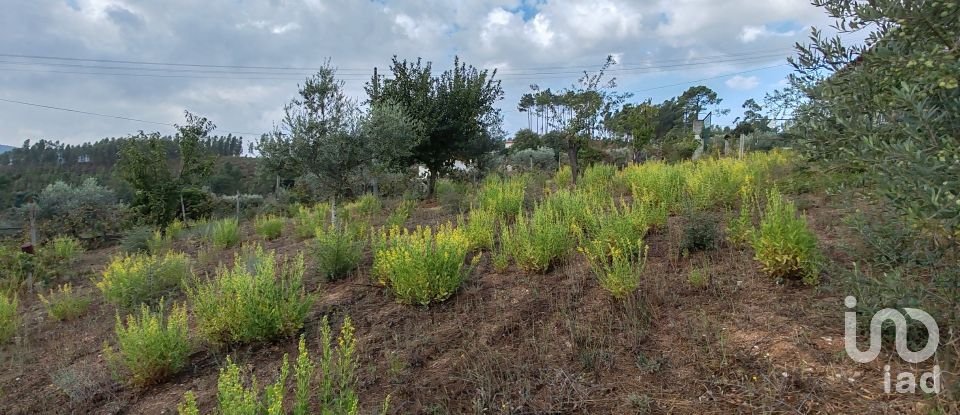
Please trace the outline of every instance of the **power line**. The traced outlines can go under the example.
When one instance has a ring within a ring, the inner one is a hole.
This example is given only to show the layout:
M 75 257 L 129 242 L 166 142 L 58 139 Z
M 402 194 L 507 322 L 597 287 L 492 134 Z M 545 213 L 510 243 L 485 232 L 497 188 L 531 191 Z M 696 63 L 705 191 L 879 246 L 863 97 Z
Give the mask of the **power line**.
M 68 108 L 59 107 L 33 103 L 22 101 L 0 98 L 0 101 L 28 106 L 43 108 L 87 115 L 144 123 L 172 127 L 177 128 L 175 124 L 152 121 L 128 117 L 122 116 L 104 114 L 85 111 Z M 225 133 L 239 135 L 260 135 L 257 133 L 239 132 L 225 131 Z
M 319 71 L 321 67 L 269 66 L 253 66 L 144 61 L 104 59 L 82 58 L 18 54 L 0 53 L 0 57 L 39 60 L 121 64 L 129 65 L 170 66 L 174 68 L 154 68 L 80 65 L 57 62 L 44 63 L 40 62 L 15 62 L 7 61 L 2 63 L 23 65 L 28 64 L 99 69 L 186 72 L 215 73 L 233 73 L 229 71 L 204 71 L 193 69 L 176 69 L 177 67 L 229 69 L 244 70 L 241 74 L 256 74 L 281 75 L 294 74 L 288 71 L 312 72 Z M 780 54 L 785 53 L 786 49 L 769 49 L 765 50 L 745 51 L 716 55 L 685 58 L 653 59 L 644 60 L 634 64 L 622 64 L 614 70 L 625 70 L 645 68 L 649 63 L 684 62 L 736 58 L 734 57 L 764 56 L 776 53 Z M 542 71 L 561 69 L 587 69 L 596 68 L 601 65 L 566 65 L 562 66 L 517 68 L 500 70 L 501 74 L 529 75 L 542 74 L 551 74 L 555 72 L 537 72 Z M 370 68 L 337 68 L 339 73 L 350 72 L 358 72 L 351 75 L 365 75 L 369 73 Z M 252 69 L 257 70 L 284 71 L 279 73 L 271 72 L 247 72 Z

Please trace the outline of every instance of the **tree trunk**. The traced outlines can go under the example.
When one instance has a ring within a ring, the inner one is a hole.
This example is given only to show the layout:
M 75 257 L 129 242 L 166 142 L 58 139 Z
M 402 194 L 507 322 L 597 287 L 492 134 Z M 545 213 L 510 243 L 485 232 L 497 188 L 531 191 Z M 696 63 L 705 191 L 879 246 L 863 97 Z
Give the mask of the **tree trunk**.
M 572 183 L 575 187 L 577 183 L 578 171 L 578 162 L 577 158 L 579 147 L 580 146 L 572 141 L 568 147 L 568 154 L 569 162 L 571 167 L 572 179 Z
M 432 199 L 435 194 L 435 188 L 438 177 L 438 169 L 428 167 L 429 172 L 428 179 L 427 199 Z

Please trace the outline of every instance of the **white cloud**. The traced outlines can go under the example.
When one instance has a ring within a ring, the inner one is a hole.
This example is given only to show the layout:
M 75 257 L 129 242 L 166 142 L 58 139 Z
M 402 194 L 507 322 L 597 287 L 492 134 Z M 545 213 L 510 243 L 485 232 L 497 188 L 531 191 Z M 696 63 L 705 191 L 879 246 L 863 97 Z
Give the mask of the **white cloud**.
M 747 26 L 743 26 L 740 33 L 739 38 L 743 43 L 751 43 L 761 38 L 768 37 L 784 37 L 789 38 L 797 35 L 797 31 L 791 30 L 779 32 L 768 29 L 765 25 L 755 26 L 749 25 Z
M 726 81 L 725 80 L 725 85 L 732 89 L 739 90 L 750 90 L 756 88 L 759 84 L 759 80 L 756 76 L 752 76 L 746 77 L 740 75 L 736 75 Z

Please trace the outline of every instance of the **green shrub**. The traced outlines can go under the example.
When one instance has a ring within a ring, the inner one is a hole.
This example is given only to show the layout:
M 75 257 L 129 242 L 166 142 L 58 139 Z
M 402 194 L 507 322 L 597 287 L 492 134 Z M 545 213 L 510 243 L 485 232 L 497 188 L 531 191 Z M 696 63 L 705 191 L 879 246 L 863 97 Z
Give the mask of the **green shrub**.
M 622 173 L 623 178 L 630 186 L 635 201 L 645 201 L 659 203 L 663 203 L 669 212 L 678 212 L 684 196 L 685 182 L 684 170 L 677 166 L 657 161 L 649 161 L 642 164 L 634 164 L 626 168 Z
M 231 248 L 238 244 L 240 240 L 239 222 L 234 218 L 228 218 L 226 219 L 222 219 L 212 223 L 210 231 L 210 240 L 214 246 L 223 249 Z
M 638 251 L 626 251 L 615 245 L 599 240 L 592 240 L 580 248 L 587 258 L 592 270 L 597 277 L 601 286 L 609 292 L 614 298 L 622 299 L 637 290 L 646 262 L 647 247 L 641 240 L 632 245 L 638 246 Z
M 464 266 L 464 261 L 470 245 L 466 235 L 462 230 L 453 228 L 450 223 L 439 226 L 435 233 L 430 227 L 419 227 L 413 232 L 401 228 L 381 229 L 375 238 L 374 274 L 381 283 L 388 284 L 400 301 L 405 303 L 424 305 L 445 300 L 457 290 L 468 273 Z
M 516 264 L 526 272 L 535 273 L 545 273 L 558 261 L 566 257 L 575 244 L 574 228 L 565 221 L 559 212 L 546 206 L 538 206 L 531 215 L 519 215 L 513 227 L 504 228 L 501 237 L 501 242 Z
M 515 176 L 505 179 L 493 175 L 486 178 L 480 188 L 478 194 L 478 200 L 479 208 L 487 210 L 498 217 L 511 218 L 517 215 L 523 207 L 524 196 L 528 180 L 526 176 Z
M 88 178 L 76 186 L 59 181 L 46 186 L 37 198 L 38 211 L 36 216 L 39 230 L 45 235 L 65 234 L 96 242 L 105 240 L 119 232 L 123 228 L 128 211 L 126 206 L 118 202 L 115 193 L 107 187 L 99 185 L 95 178 Z
M 299 330 L 302 326 L 312 299 L 305 293 L 303 285 L 304 263 L 302 254 L 293 259 L 280 262 L 274 252 L 265 253 L 262 247 L 257 246 L 237 255 L 233 268 L 221 266 L 212 280 L 202 281 L 196 278 L 187 288 L 187 294 L 195 314 L 197 329 L 205 339 L 215 344 L 241 342 L 266 341 L 290 335 Z
M 464 231 L 469 242 L 471 250 L 489 249 L 493 248 L 496 219 L 493 213 L 485 209 L 471 209 L 468 219 L 464 219 L 462 215 L 458 218 L 458 227 Z
M 165 230 L 165 235 L 172 240 L 179 239 L 187 229 L 187 225 L 179 219 L 175 219 L 169 224 L 168 224 Z
M 167 252 L 164 256 L 140 254 L 116 256 L 103 272 L 101 280 L 96 283 L 97 287 L 102 291 L 107 302 L 123 307 L 129 307 L 161 297 L 167 291 L 179 286 L 190 270 L 188 257 L 182 253 Z
M 73 291 L 70 282 L 59 286 L 56 291 L 51 289 L 47 297 L 39 293 L 39 299 L 44 306 L 48 314 L 53 318 L 60 321 L 73 319 L 78 317 L 84 313 L 90 305 L 91 301 L 88 297 L 75 295 Z
M 688 278 L 688 282 L 695 288 L 704 288 L 710 285 L 711 279 L 709 272 L 704 268 L 695 268 L 690 271 Z
M 386 220 L 386 225 L 389 229 L 395 226 L 399 227 L 403 227 L 417 205 L 417 202 L 413 200 L 402 200 Z
M 341 224 L 337 226 L 323 226 L 316 228 L 315 238 L 313 245 L 319 271 L 327 281 L 337 280 L 346 276 L 357 268 L 361 259 L 365 242 L 361 232 L 348 226 Z
M 301 206 L 297 206 L 294 218 L 295 230 L 298 237 L 303 238 L 309 238 L 314 236 L 316 228 L 324 225 L 329 222 L 331 209 L 329 203 L 319 203 L 311 207 Z
M 376 196 L 369 193 L 365 193 L 353 202 L 346 204 L 344 208 L 349 217 L 355 221 L 368 221 L 374 216 L 379 214 L 383 208 L 381 200 Z
M 148 252 L 154 254 L 161 254 L 170 251 L 172 248 L 173 239 L 165 235 L 159 230 L 154 230 L 151 238 L 147 240 Z
M 560 168 L 556 173 L 554 177 L 554 182 L 558 188 L 566 188 L 572 186 L 572 171 L 570 165 L 565 165 Z
M 438 203 L 449 212 L 456 213 L 463 212 L 469 207 L 468 188 L 466 184 L 462 182 L 447 178 L 437 180 L 435 191 L 435 196 Z
M 590 210 L 586 220 L 587 224 L 585 228 L 591 241 L 598 241 L 602 244 L 610 246 L 629 253 L 636 252 L 641 248 L 640 243 L 645 236 L 650 226 L 649 221 L 654 220 L 651 216 L 647 206 L 643 205 L 631 205 L 624 203 L 617 205 L 611 203 L 610 208 L 606 210 L 595 208 Z
M 15 335 L 20 322 L 20 318 L 18 312 L 18 307 L 19 303 L 16 294 L 7 294 L 0 292 L 0 344 L 5 343 Z
M 255 376 L 247 383 L 239 368 L 228 355 L 226 367 L 220 369 L 218 380 L 218 405 L 219 413 L 234 415 L 279 415 L 284 414 L 283 407 L 283 398 L 286 379 L 289 373 L 288 356 L 284 354 L 279 376 L 276 382 L 266 387 L 264 391 L 264 396 L 262 400 L 259 396 L 259 389 Z M 195 405 L 188 409 L 188 412 L 196 411 Z M 189 397 L 185 397 L 185 404 L 189 402 Z
M 684 225 L 680 246 L 681 252 L 685 253 L 689 253 L 716 248 L 719 237 L 719 224 L 715 216 L 704 212 L 694 211 L 689 213 L 686 223 Z
M 263 215 L 255 217 L 255 232 L 267 240 L 272 240 L 281 236 L 285 222 L 285 220 L 281 217 L 273 215 Z
M 585 169 L 582 176 L 578 182 L 577 189 L 583 189 L 583 191 L 595 193 L 609 197 L 612 195 L 613 191 L 617 187 L 618 178 L 616 166 L 605 164 L 594 164 Z
M 755 258 L 760 262 L 763 269 L 770 276 L 776 278 L 801 278 L 804 283 L 812 285 L 818 282 L 822 257 L 817 246 L 817 238 L 808 227 L 805 218 L 797 215 L 796 209 L 793 203 L 785 200 L 779 192 L 775 189 L 768 192 L 767 201 L 758 229 L 753 233 L 752 244 L 755 251 Z
M 144 226 L 133 228 L 127 231 L 120 241 L 120 246 L 122 251 L 129 254 L 140 253 L 150 253 L 150 247 L 149 242 L 153 236 L 153 232 L 152 228 Z
M 66 264 L 73 264 L 84 251 L 84 250 L 80 242 L 75 238 L 67 236 L 60 236 L 52 240 L 51 245 L 56 259 L 60 262 Z
M 191 351 L 187 321 L 187 315 L 185 306 L 174 304 L 169 316 L 165 316 L 162 305 L 158 312 L 152 312 L 147 305 L 142 305 L 139 316 L 128 314 L 125 325 L 118 314 L 115 329 L 119 349 L 115 352 L 110 346 L 105 349 L 107 360 L 115 367 L 122 367 L 129 375 L 134 384 L 144 386 L 158 382 L 176 373 L 186 365 Z

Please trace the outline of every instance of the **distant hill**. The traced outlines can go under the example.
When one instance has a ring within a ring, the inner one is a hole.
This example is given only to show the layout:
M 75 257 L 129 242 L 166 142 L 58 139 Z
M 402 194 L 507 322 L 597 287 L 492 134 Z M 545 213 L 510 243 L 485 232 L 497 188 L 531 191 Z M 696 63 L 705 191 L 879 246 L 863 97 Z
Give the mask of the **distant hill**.
M 0 144 L 0 154 L 1 154 L 10 150 L 14 148 L 15 147 Z

